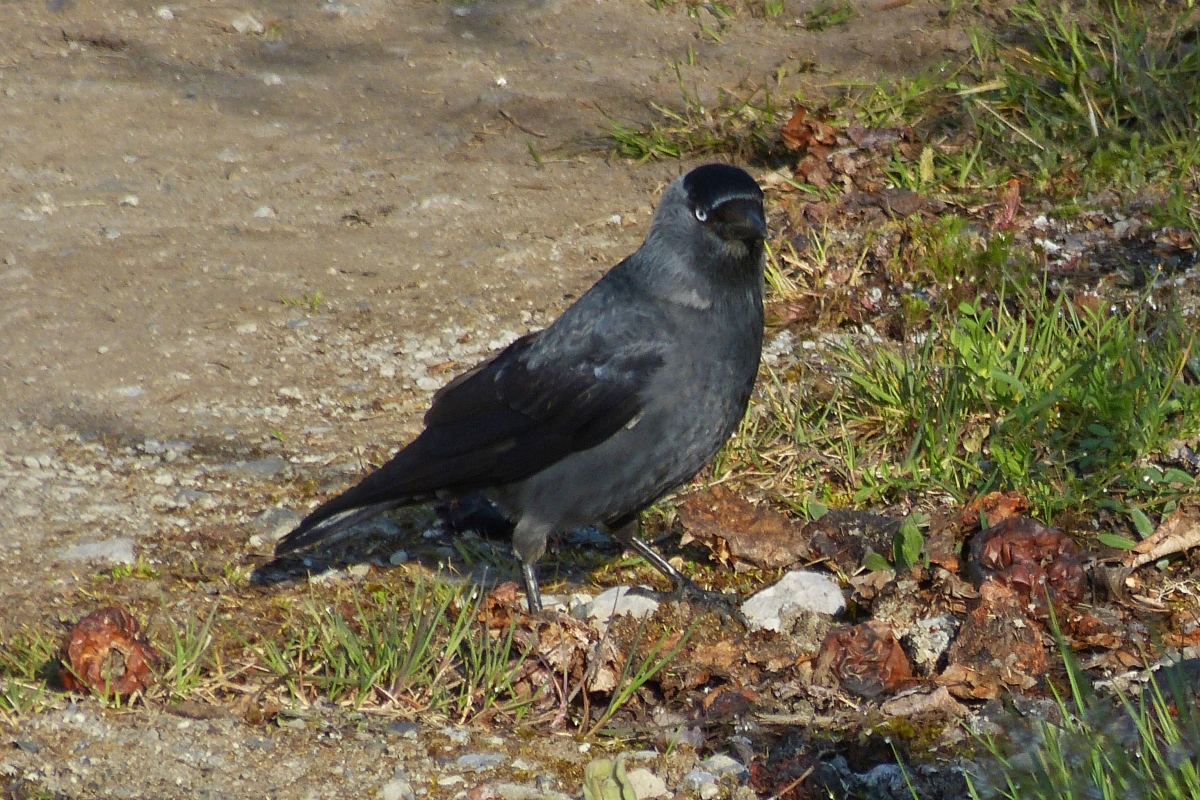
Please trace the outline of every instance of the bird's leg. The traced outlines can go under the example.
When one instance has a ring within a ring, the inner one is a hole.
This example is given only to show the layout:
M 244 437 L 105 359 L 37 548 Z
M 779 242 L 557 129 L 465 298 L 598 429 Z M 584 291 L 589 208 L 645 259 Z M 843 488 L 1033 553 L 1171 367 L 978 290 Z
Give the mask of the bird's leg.
M 748 621 L 736 603 L 736 599 L 720 592 L 704 590 L 674 567 L 648 543 L 636 536 L 637 524 L 635 519 L 609 530 L 610 535 L 627 548 L 637 553 L 671 581 L 673 587 L 672 596 L 678 599 L 693 601 L 718 611 L 722 616 L 732 617 L 748 629 Z
M 518 520 L 513 532 L 513 549 L 521 564 L 521 575 L 527 599 L 527 603 L 530 613 L 539 613 L 542 609 L 542 603 L 535 569 L 535 565 L 544 553 L 548 536 L 552 527 L 539 521 L 535 516 L 524 515 Z
M 542 605 L 539 586 L 535 570 L 534 565 L 521 561 L 521 575 L 527 599 L 528 610 L 532 614 L 539 613 L 542 609 Z

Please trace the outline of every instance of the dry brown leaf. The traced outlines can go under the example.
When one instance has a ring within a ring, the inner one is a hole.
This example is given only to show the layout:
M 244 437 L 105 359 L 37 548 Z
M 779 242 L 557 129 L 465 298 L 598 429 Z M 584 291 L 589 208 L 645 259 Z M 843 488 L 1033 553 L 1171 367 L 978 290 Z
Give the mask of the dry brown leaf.
M 969 710 L 953 698 L 945 686 L 940 686 L 932 692 L 919 692 L 887 700 L 881 706 L 881 712 L 888 717 L 925 718 L 937 718 L 951 720 L 963 719 Z
M 1136 545 L 1125 557 L 1125 566 L 1134 569 L 1172 554 L 1179 553 L 1200 545 L 1200 518 L 1196 517 L 1195 509 L 1179 509 L 1162 522 L 1150 536 Z
M 711 721 L 731 718 L 744 715 L 758 703 L 759 697 L 752 689 L 744 687 L 740 688 L 728 686 L 722 686 L 705 695 L 701 702 L 706 718 Z
M 685 498 L 678 511 L 684 529 L 683 544 L 695 540 L 710 547 L 715 559 L 723 563 L 743 561 L 765 568 L 786 567 L 806 557 L 808 552 L 806 541 L 802 534 L 803 526 L 767 506 L 756 506 L 722 486 L 717 486 L 706 492 L 695 493 Z
M 837 137 L 833 127 L 815 117 L 809 117 L 809 108 L 798 104 L 789 119 L 781 128 L 780 135 L 785 148 L 796 151 L 810 150 L 814 144 L 829 147 L 837 145 Z
M 1020 206 L 1020 181 L 1015 178 L 1010 178 L 1008 182 L 1004 193 L 1001 199 L 1001 207 L 996 213 L 993 220 L 993 230 L 1006 230 L 1012 226 Z
M 937 682 L 947 689 L 949 693 L 956 697 L 964 699 L 995 699 L 999 697 L 1001 692 L 1000 682 L 994 674 L 981 672 L 965 665 L 957 664 L 952 664 L 937 678 Z
M 981 512 L 986 519 L 986 526 L 991 528 L 1009 518 L 1023 514 L 1029 509 L 1029 500 L 1022 493 L 1014 492 L 992 492 L 976 498 L 963 508 L 959 515 L 960 524 L 964 530 L 972 530 L 978 526 Z
M 858 696 L 869 698 L 898 691 L 915 683 L 909 661 L 893 631 L 886 623 L 872 620 L 853 627 L 840 626 L 829 632 L 818 658 L 814 677 L 819 682 L 829 675 L 837 677 L 844 689 Z
M 780 133 L 783 144 L 789 150 L 800 150 L 806 148 L 812 137 L 812 130 L 810 125 L 806 124 L 808 109 L 802 105 L 797 105 L 788 121 L 782 127 Z

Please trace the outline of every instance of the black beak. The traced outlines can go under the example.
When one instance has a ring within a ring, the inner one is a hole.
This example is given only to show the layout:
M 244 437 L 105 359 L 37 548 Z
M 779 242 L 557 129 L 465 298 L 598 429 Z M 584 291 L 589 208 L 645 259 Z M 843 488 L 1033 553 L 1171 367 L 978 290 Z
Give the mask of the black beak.
M 755 241 L 767 238 L 767 219 L 763 217 L 762 204 L 749 201 L 738 203 L 736 209 L 726 217 L 724 226 L 727 239 L 736 239 L 744 241 Z
M 768 233 L 764 213 L 761 207 L 753 207 L 748 209 L 743 222 L 737 228 L 738 237 L 745 240 L 752 239 L 765 239 Z

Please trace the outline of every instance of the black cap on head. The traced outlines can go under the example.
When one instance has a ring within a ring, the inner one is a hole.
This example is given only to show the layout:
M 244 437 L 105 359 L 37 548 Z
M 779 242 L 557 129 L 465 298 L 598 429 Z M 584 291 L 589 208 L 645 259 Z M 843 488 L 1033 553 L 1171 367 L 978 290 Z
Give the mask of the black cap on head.
M 751 176 L 741 169 L 725 164 L 711 164 L 695 168 L 683 178 L 683 188 L 687 194 L 689 207 L 696 220 L 714 233 L 727 241 L 738 240 L 749 242 L 764 239 L 767 233 L 763 203 L 763 192 Z
M 737 199 L 762 201 L 763 193 L 753 178 L 742 169 L 726 164 L 710 164 L 693 169 L 682 180 L 692 208 L 707 212 L 731 200 Z

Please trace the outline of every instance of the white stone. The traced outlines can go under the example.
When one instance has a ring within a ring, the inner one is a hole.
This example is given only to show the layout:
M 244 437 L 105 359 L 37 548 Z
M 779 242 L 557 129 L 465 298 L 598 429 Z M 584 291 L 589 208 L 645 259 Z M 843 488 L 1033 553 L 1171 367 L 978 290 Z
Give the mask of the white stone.
M 377 794 L 378 800 L 414 800 L 415 794 L 408 780 L 401 777 L 394 777 L 385 784 L 381 788 Z
M 230 24 L 237 33 L 242 34 L 262 34 L 265 30 L 265 26 L 258 20 L 249 14 L 243 14 L 231 20 Z
M 744 764 L 723 753 L 717 753 L 701 762 L 703 769 L 718 776 L 733 775 L 740 781 L 748 780 L 750 774 Z
M 669 794 L 664 780 L 648 769 L 644 768 L 627 771 L 626 778 L 629 785 L 633 790 L 637 800 L 647 800 L 651 798 L 663 797 Z
M 630 586 L 617 586 L 609 589 L 597 596 L 594 600 L 579 607 L 575 614 L 576 618 L 587 619 L 595 627 L 602 629 L 606 627 L 613 616 L 629 615 L 636 619 L 640 619 L 654 613 L 659 606 L 659 602 L 651 597 L 630 593 Z
M 697 791 L 706 784 L 715 784 L 717 778 L 713 773 L 697 768 L 684 775 L 682 779 L 682 785 L 691 790 Z
M 104 561 L 112 563 L 134 563 L 134 540 L 124 537 L 78 545 L 62 552 L 61 556 L 64 560 L 75 561 Z
M 781 614 L 788 609 L 802 609 L 835 616 L 845 609 L 845 599 L 839 586 L 823 574 L 798 570 L 788 573 L 776 584 L 750 597 L 740 608 L 750 623 L 751 629 L 781 631 Z

